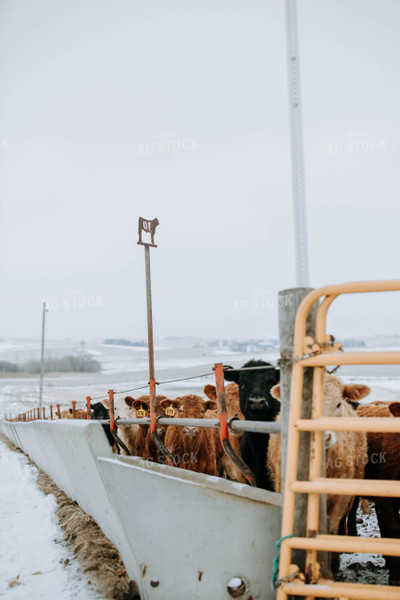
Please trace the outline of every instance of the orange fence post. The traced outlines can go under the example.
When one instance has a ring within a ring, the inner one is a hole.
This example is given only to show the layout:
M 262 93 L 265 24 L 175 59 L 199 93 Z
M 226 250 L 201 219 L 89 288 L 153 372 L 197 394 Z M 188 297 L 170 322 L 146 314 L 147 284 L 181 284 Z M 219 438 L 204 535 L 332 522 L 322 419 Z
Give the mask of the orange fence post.
M 50 419 L 53 420 L 53 407 L 54 406 L 50 405 Z
M 42 407 L 43 415 L 43 419 L 45 420 L 46 419 L 45 412 L 45 407 Z
M 91 397 L 89 396 L 88 395 L 86 399 L 87 405 L 87 419 L 91 420 Z
M 61 419 L 60 405 L 58 403 L 57 405 L 57 413 L 58 419 Z
M 224 369 L 222 363 L 218 363 L 214 366 L 216 385 L 218 415 L 220 426 L 220 439 L 224 450 L 230 459 L 246 478 L 250 485 L 257 487 L 256 480 L 253 472 L 238 454 L 235 452 L 230 443 L 227 415 L 227 410 L 224 387 Z
M 108 391 L 109 397 L 110 407 L 109 411 L 110 417 L 110 426 L 111 432 L 115 432 L 115 425 L 114 404 L 114 393 L 113 389 Z
M 76 402 L 74 401 L 72 401 L 72 413 L 74 420 L 76 417 Z

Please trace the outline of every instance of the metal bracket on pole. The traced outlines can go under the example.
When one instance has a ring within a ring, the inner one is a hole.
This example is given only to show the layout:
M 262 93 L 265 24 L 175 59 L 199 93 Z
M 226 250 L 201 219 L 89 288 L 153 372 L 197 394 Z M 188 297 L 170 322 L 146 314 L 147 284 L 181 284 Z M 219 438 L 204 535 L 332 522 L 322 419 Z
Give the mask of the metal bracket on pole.
M 256 479 L 254 474 L 248 466 L 232 447 L 229 438 L 229 431 L 227 417 L 227 411 L 224 387 L 224 368 L 222 363 L 217 363 L 214 367 L 216 382 L 216 388 L 218 412 L 218 416 L 220 424 L 220 437 L 223 448 L 225 452 L 235 465 L 241 472 L 251 486 L 257 487 Z

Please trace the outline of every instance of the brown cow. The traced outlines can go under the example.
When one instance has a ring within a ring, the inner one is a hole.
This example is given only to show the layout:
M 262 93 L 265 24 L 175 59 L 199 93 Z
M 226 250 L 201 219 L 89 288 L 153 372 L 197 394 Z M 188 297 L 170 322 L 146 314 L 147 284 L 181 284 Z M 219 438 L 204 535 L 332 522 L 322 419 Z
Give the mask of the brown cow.
M 73 409 L 71 408 L 68 410 L 63 410 L 61 413 L 61 418 L 64 419 L 72 419 L 74 418 L 73 413 Z M 87 419 L 87 411 L 82 409 L 76 409 L 75 412 L 75 418 L 78 419 Z
M 159 463 L 164 463 L 164 457 L 154 442 L 149 425 L 139 425 L 139 431 L 136 438 L 135 449 L 135 455 L 139 456 L 147 460 Z M 174 417 L 178 416 L 178 403 L 174 400 L 170 400 L 165 396 L 161 395 L 156 397 L 156 416 Z M 131 408 L 137 417 L 150 417 L 150 409 L 149 404 L 150 400 L 150 396 L 143 396 L 132 401 Z M 158 423 L 156 429 L 159 437 L 163 442 L 168 425 L 162 425 Z
M 363 477 L 367 454 L 367 441 L 365 432 L 345 432 L 337 431 L 333 437 L 330 433 L 325 437 L 326 461 L 326 477 L 336 478 L 359 479 Z M 324 415 L 337 417 L 341 416 L 357 418 L 357 414 L 345 399 L 358 400 L 368 395 L 371 389 L 366 386 L 356 384 L 344 385 L 338 378 L 325 373 L 324 382 Z M 336 495 L 330 494 L 327 498 L 327 509 L 329 520 L 330 534 L 337 534 L 353 503 L 354 497 L 346 495 Z M 267 466 L 270 472 L 275 491 L 281 492 L 281 458 L 280 435 L 271 433 L 267 461 Z M 280 383 L 271 389 L 271 393 L 275 398 L 280 399 Z M 332 557 L 332 566 L 335 571 L 339 568 L 337 555 Z M 334 444 L 330 443 L 334 436 Z
M 165 438 L 165 445 L 174 457 L 177 467 L 216 476 L 218 475 L 217 464 L 218 432 L 214 429 L 202 428 L 194 426 L 169 426 Z M 217 407 L 216 403 L 210 400 L 205 401 L 200 397 L 194 394 L 176 398 L 179 408 L 179 414 L 180 418 L 184 418 L 201 419 L 205 418 L 207 411 L 214 411 Z
M 400 481 L 400 433 L 386 433 L 373 431 L 367 433 L 368 451 L 368 461 L 365 468 L 365 479 L 392 480 Z M 381 536 L 386 538 L 400 538 L 400 498 L 374 497 L 375 507 Z M 357 414 L 361 417 L 387 417 L 400 418 L 400 402 L 374 402 L 357 407 Z M 389 570 L 389 583 L 393 585 L 400 585 L 400 557 L 385 556 L 386 564 Z M 349 516 L 349 528 L 352 532 L 356 529 L 353 521 L 355 517 L 355 510 L 352 510 L 352 517 Z M 353 508 L 357 507 L 356 501 Z
M 114 417 L 119 419 L 118 426 L 118 435 L 129 451 L 130 455 L 134 455 L 135 447 L 135 441 L 137 433 L 138 433 L 139 425 L 131 424 L 124 425 L 122 420 L 132 418 L 132 415 L 130 407 L 130 397 L 126 397 L 125 399 L 117 398 L 114 399 Z M 110 407 L 109 399 L 102 400 L 102 403 L 109 411 Z M 120 451 L 126 454 L 124 450 Z
M 247 483 L 246 479 L 239 469 L 234 464 L 224 451 L 217 453 L 218 470 L 219 474 L 227 479 L 243 483 Z M 234 382 L 225 387 L 225 397 L 227 409 L 227 416 L 229 419 L 235 416 L 244 421 L 244 417 L 240 409 L 238 385 Z M 231 445 L 235 452 L 240 456 L 240 445 L 243 433 L 230 430 L 229 437 Z M 215 385 L 207 384 L 204 388 L 205 395 L 211 400 L 216 402 L 217 398 Z M 216 411 L 210 412 L 205 415 L 210 418 L 218 418 Z

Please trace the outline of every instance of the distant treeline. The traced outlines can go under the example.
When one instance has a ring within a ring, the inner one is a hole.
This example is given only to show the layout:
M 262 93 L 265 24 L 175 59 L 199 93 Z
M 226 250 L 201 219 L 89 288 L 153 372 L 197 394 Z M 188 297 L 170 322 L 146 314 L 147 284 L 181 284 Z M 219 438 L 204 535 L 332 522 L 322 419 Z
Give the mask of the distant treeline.
M 99 372 L 102 368 L 98 361 L 93 359 L 88 355 L 83 353 L 78 355 L 67 355 L 60 358 L 49 358 L 44 360 L 44 372 L 48 373 L 53 372 L 83 372 L 88 373 Z M 38 360 L 32 360 L 21 364 L 17 364 L 5 361 L 0 361 L 0 373 L 17 373 L 36 374 L 40 373 L 42 363 Z
M 131 346 L 140 347 L 147 347 L 147 343 L 144 341 L 132 341 L 121 338 L 110 338 L 105 340 L 104 339 L 104 344 L 115 345 Z
M 342 345 L 344 347 L 365 347 L 366 345 L 364 341 L 363 340 L 351 338 L 352 339 L 343 340 Z

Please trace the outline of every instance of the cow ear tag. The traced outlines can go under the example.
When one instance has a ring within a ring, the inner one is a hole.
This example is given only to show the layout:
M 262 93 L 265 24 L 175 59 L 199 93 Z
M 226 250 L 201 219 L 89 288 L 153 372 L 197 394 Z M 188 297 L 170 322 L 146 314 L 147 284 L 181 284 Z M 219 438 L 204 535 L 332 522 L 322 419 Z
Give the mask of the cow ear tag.
M 165 413 L 167 416 L 172 417 L 175 415 L 175 411 L 172 403 L 166 410 Z
M 143 408 L 141 404 L 140 406 L 140 408 L 136 413 L 137 417 L 140 418 L 144 417 L 146 416 L 146 412 Z

